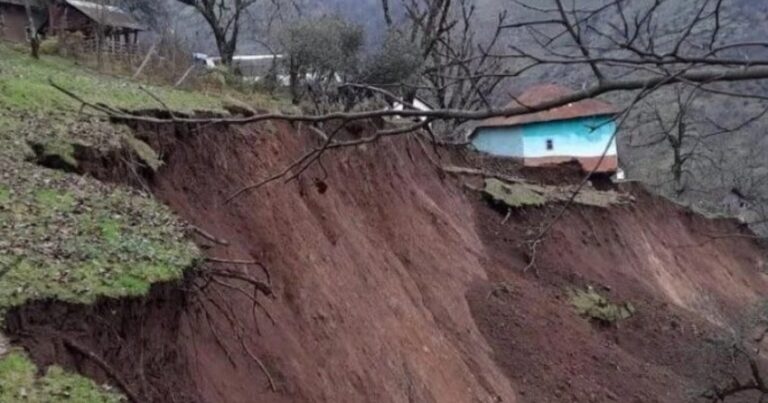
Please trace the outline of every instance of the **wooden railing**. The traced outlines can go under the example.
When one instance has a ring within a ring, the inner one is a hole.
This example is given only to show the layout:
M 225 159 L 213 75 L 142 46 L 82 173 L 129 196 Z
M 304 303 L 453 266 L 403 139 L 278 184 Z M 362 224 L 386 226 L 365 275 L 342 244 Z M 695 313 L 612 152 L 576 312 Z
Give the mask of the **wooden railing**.
M 130 56 L 140 53 L 138 45 L 131 43 L 127 43 L 123 41 L 117 41 L 106 37 L 101 44 L 101 51 L 103 54 L 116 55 L 123 55 Z M 82 53 L 96 53 L 99 49 L 99 41 L 95 38 L 89 38 L 81 41 L 80 49 Z

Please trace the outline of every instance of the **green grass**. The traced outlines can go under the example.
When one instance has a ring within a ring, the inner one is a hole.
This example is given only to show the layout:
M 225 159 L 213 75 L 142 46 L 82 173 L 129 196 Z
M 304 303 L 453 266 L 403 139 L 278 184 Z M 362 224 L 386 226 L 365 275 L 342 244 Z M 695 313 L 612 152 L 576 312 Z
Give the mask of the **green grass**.
M 161 106 L 137 84 L 126 79 L 101 74 L 78 66 L 66 59 L 48 56 L 35 61 L 24 53 L 0 44 L 0 274 L 0 312 L 35 299 L 54 299 L 77 303 L 89 303 L 102 296 L 111 297 L 135 296 L 145 294 L 153 283 L 181 278 L 184 270 L 194 265 L 199 253 L 192 243 L 184 238 L 184 226 L 169 210 L 151 198 L 130 189 L 104 184 L 90 178 L 45 169 L 29 161 L 34 156 L 32 144 L 41 156 L 54 156 L 73 167 L 78 165 L 75 155 L 75 144 L 103 151 L 129 146 L 154 168 L 159 168 L 160 160 L 146 144 L 135 139 L 127 128 L 113 125 L 103 119 L 75 114 L 79 103 L 50 87 L 49 79 L 71 89 L 90 101 L 107 103 L 116 107 L 141 109 Z M 218 98 L 198 93 L 159 87 L 147 87 L 176 111 L 221 110 L 221 103 Z
M 131 109 L 154 108 L 163 107 L 148 94 L 140 89 L 140 85 L 125 78 L 99 74 L 76 65 L 70 60 L 54 56 L 44 56 L 39 60 L 33 60 L 25 53 L 0 45 L 0 109 L 25 110 L 75 110 L 79 108 L 79 103 L 51 87 L 48 80 L 52 80 L 58 84 L 83 96 L 90 101 L 106 103 L 112 106 Z M 146 88 L 161 99 L 174 110 L 190 112 L 196 110 L 222 110 L 220 97 L 209 96 L 192 91 L 186 91 L 156 86 L 146 86 Z
M 40 403 L 61 402 L 84 403 L 117 403 L 123 401 L 121 395 L 84 377 L 66 372 L 62 368 L 54 366 L 48 368 L 43 376 L 38 376 L 38 369 L 22 352 L 14 351 L 0 359 L 0 402 L 9 403 Z
M 53 300 L 89 304 L 102 297 L 145 296 L 152 284 L 181 278 L 185 270 L 195 266 L 201 252 L 185 236 L 185 225 L 167 208 L 149 196 L 128 188 L 105 184 L 91 178 L 43 168 L 33 162 L 36 150 L 40 157 L 52 156 L 76 168 L 75 145 L 84 146 L 101 152 L 127 147 L 154 169 L 159 169 L 162 161 L 146 144 L 134 138 L 127 128 L 110 124 L 103 118 L 78 114 L 79 103 L 50 87 L 49 78 L 92 102 L 103 102 L 119 108 L 140 109 L 162 108 L 160 104 L 130 80 L 96 73 L 62 58 L 46 56 L 37 61 L 0 43 L 0 323 L 7 310 L 34 300 Z M 120 396 L 83 377 L 65 373 L 61 368 L 50 367 L 43 376 L 24 354 L 15 351 L 3 356 L 0 350 L 0 402 L 119 402 Z M 178 111 L 208 110 L 222 111 L 219 97 L 155 86 L 148 89 Z
M 6 183 L 0 184 L 0 266 L 6 273 L 0 280 L 0 311 L 36 299 L 55 299 L 78 303 L 89 303 L 101 296 L 114 297 L 145 295 L 152 283 L 179 279 L 186 268 L 193 266 L 199 252 L 184 236 L 184 226 L 169 210 L 151 198 L 130 189 L 103 184 L 96 181 L 65 173 L 0 161 L 0 168 L 12 175 Z

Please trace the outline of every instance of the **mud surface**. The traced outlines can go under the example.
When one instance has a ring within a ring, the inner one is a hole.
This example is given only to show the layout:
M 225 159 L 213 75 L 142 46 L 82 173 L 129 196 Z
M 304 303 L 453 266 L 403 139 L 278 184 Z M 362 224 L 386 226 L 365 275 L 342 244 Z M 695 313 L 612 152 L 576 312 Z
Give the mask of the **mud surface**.
M 708 221 L 635 188 L 626 188 L 637 198 L 633 205 L 603 209 L 576 207 L 567 213 L 536 252 L 536 268 L 522 272 L 532 255 L 524 243 L 559 206 L 515 211 L 503 225 L 504 214 L 488 207 L 480 195 L 462 187 L 457 179 L 437 173 L 415 140 L 398 139 L 329 154 L 318 164 L 290 183 L 276 182 L 227 203 L 229 195 L 282 169 L 315 141 L 310 133 L 282 124 L 265 124 L 243 128 L 138 128 L 143 136 L 165 157 L 166 165 L 149 181 L 155 194 L 186 219 L 230 244 L 225 246 L 200 238 L 210 257 L 259 261 L 268 268 L 275 298 L 258 297 L 263 308 L 255 307 L 242 285 L 225 279 L 215 283 L 158 287 L 148 301 L 106 302 L 91 308 L 34 303 L 11 316 L 10 327 L 16 341 L 29 348 L 37 361 L 59 363 L 108 382 L 105 371 L 67 348 L 61 340 L 72 337 L 106 360 L 146 401 L 245 402 L 558 402 L 566 401 L 675 402 L 692 400 L 710 382 L 725 354 L 703 342 L 732 326 L 739 315 L 768 291 L 764 248 L 731 221 Z M 638 314 L 614 327 L 601 327 L 578 316 L 567 302 L 567 289 L 592 285 L 613 297 L 633 302 Z M 209 269 L 237 271 L 267 281 L 255 265 L 209 264 Z M 557 184 L 560 179 L 544 172 L 543 180 Z

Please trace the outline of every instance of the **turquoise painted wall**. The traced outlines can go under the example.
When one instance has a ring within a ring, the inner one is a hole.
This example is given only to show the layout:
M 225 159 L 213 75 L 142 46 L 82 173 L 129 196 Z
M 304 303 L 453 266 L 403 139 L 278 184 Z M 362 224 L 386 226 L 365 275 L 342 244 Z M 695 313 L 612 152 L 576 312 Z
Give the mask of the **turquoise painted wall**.
M 495 155 L 502 156 L 529 158 L 556 156 L 565 156 L 588 157 L 601 156 L 616 130 L 616 123 L 609 117 L 590 117 L 558 121 L 534 123 L 514 127 L 498 128 L 480 128 L 472 140 L 475 149 Z M 607 155 L 616 155 L 616 144 L 613 140 Z M 547 140 L 552 140 L 553 150 L 547 150 Z
M 515 157 L 522 157 L 524 153 L 524 142 L 520 127 L 499 127 L 497 128 L 485 128 L 479 129 L 475 136 L 473 137 L 472 142 L 476 149 L 495 155 Z

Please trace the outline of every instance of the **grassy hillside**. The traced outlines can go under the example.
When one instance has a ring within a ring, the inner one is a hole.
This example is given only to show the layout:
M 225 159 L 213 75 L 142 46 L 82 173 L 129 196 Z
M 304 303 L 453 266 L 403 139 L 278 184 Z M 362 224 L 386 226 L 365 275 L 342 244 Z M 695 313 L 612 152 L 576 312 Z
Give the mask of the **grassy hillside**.
M 181 278 L 186 269 L 193 267 L 201 252 L 185 236 L 185 224 L 148 195 L 130 188 L 105 184 L 88 177 L 44 168 L 34 162 L 32 143 L 76 167 L 75 145 L 107 149 L 120 147 L 137 141 L 126 128 L 114 126 L 97 116 L 80 113 L 78 103 L 49 86 L 50 79 L 94 102 L 103 102 L 120 108 L 159 108 L 158 102 L 137 84 L 126 79 L 100 74 L 77 66 L 66 59 L 51 56 L 35 62 L 22 52 L 0 45 L 0 321 L 7 310 L 29 301 L 53 299 L 76 303 L 90 303 L 101 297 L 139 296 L 146 293 L 153 283 Z M 0 401 L 54 402 L 59 401 L 108 402 L 117 401 L 117 396 L 80 377 L 66 374 L 60 368 L 50 368 L 42 378 L 37 377 L 38 370 L 21 354 L 0 352 Z M 152 86 L 149 90 L 172 108 L 185 111 L 222 109 L 219 97 Z
M 180 277 L 184 268 L 191 266 L 198 254 L 194 246 L 183 238 L 183 225 L 167 209 L 146 195 L 131 189 L 104 184 L 89 178 L 43 168 L 31 162 L 32 154 L 29 143 L 42 144 L 47 153 L 56 154 L 62 159 L 76 165 L 73 154 L 74 144 L 102 148 L 119 147 L 132 137 L 129 131 L 109 124 L 94 116 L 77 115 L 78 103 L 52 88 L 47 81 L 52 80 L 75 91 L 87 99 L 125 108 L 148 108 L 157 102 L 135 83 L 79 68 L 67 60 L 51 57 L 36 62 L 23 53 L 0 46 L 0 152 L 0 247 L 0 265 L 4 274 L 0 279 L 0 311 L 33 299 L 57 298 L 73 302 L 89 302 L 100 296 L 120 296 L 143 294 L 152 283 Z M 149 90 L 173 107 L 180 110 L 219 109 L 221 104 L 218 99 L 191 92 L 154 87 Z
M 160 107 L 161 106 L 135 83 L 125 78 L 101 74 L 79 67 L 72 61 L 61 57 L 45 56 L 40 60 L 34 61 L 23 52 L 0 45 L 0 108 L 36 110 L 72 110 L 78 107 L 75 101 L 53 89 L 48 83 L 49 79 L 88 97 L 91 101 L 108 103 L 117 107 L 132 108 Z M 162 87 L 147 87 L 155 94 L 175 109 L 183 111 L 221 109 L 221 103 L 219 98 L 188 91 L 175 90 Z

